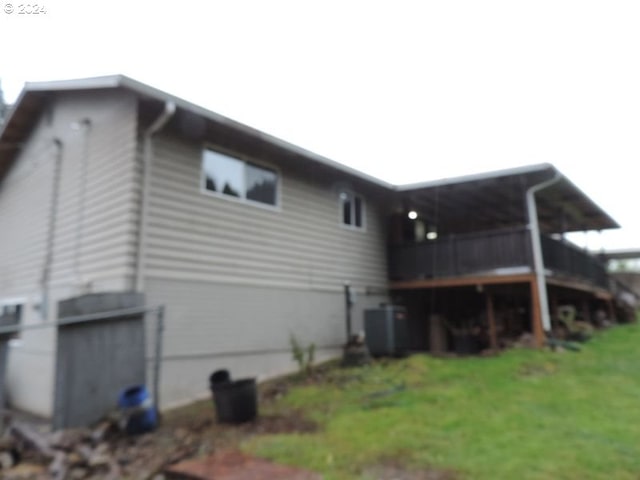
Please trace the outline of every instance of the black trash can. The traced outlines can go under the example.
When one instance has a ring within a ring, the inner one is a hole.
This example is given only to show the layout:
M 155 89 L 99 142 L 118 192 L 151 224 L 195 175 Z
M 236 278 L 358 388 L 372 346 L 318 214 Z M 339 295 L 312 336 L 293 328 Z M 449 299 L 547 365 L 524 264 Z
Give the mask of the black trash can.
M 224 369 L 222 370 L 218 370 L 212 373 L 209 378 L 210 386 L 212 389 L 216 386 L 230 382 L 231 380 L 230 374 L 228 370 Z
M 221 370 L 213 373 L 210 377 L 210 386 L 213 396 L 218 423 L 242 423 L 254 420 L 257 415 L 257 387 L 255 379 L 243 379 L 232 381 L 227 370 Z

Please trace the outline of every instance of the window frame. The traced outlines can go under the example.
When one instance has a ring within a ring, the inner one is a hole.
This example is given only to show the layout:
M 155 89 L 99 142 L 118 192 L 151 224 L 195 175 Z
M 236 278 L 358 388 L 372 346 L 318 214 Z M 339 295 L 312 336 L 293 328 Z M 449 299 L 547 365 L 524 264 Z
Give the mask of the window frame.
M 24 324 L 25 312 L 27 305 L 27 299 L 23 297 L 19 297 L 17 298 L 10 298 L 0 299 L 0 316 L 4 316 L 4 309 L 10 307 L 14 308 L 19 308 L 19 314 L 16 316 L 18 317 L 15 326 L 18 327 Z M 21 329 L 10 335 L 10 339 L 9 341 L 11 345 L 15 345 L 15 342 L 20 342 L 21 338 Z
M 216 146 L 206 144 L 202 146 L 200 153 L 200 177 L 199 184 L 201 193 L 213 197 L 241 204 L 247 204 L 272 211 L 280 212 L 282 210 L 281 203 L 281 192 L 283 177 L 280 168 L 272 164 L 243 155 L 233 151 Z M 206 186 L 206 176 L 204 168 L 204 150 L 208 150 L 241 162 L 243 166 L 244 180 L 246 180 L 246 171 L 244 168 L 249 165 L 272 171 L 276 176 L 275 205 L 265 203 L 247 198 L 245 190 L 244 195 L 238 197 L 221 192 L 209 190 Z
M 339 189 L 338 196 L 339 220 L 341 227 L 350 230 L 363 232 L 367 232 L 367 214 L 366 201 L 364 196 L 349 189 Z M 350 216 L 351 214 L 352 223 L 348 224 L 344 222 L 344 201 L 346 200 L 341 197 L 348 194 L 351 205 Z M 356 198 L 360 199 L 360 210 L 361 225 L 359 226 L 355 225 L 356 213 Z

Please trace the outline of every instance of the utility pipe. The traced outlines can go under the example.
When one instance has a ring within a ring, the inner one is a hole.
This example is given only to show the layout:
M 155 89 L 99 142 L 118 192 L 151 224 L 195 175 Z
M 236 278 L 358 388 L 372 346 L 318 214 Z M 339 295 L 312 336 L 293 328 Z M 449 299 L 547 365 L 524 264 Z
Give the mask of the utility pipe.
M 352 333 L 352 312 L 353 300 L 351 288 L 349 282 L 345 282 L 344 287 L 345 306 L 346 318 L 346 323 L 347 345 L 350 342 Z
M 164 110 L 159 116 L 146 130 L 143 135 L 143 159 L 141 185 L 141 199 L 138 230 L 138 237 L 135 286 L 136 291 L 143 292 L 143 262 L 146 252 L 146 238 L 151 168 L 153 156 L 152 146 L 153 148 L 152 139 L 153 135 L 163 128 L 174 114 L 176 110 L 176 103 L 167 99 Z
M 160 411 L 160 389 L 161 369 L 163 345 L 164 319 L 165 311 L 164 304 L 158 308 L 156 315 L 156 330 L 155 347 L 153 369 L 154 367 L 153 382 L 153 399 L 157 411 Z
M 63 155 L 63 142 L 58 138 L 53 138 L 53 144 L 56 149 L 54 161 L 54 170 L 52 180 L 52 187 L 48 229 L 47 234 L 45 256 L 41 280 L 42 297 L 40 305 L 40 312 L 42 319 L 46 321 L 48 317 L 49 292 L 54 245 L 56 223 L 57 217 Z
M 535 198 L 535 194 L 540 191 L 547 188 L 561 180 L 564 176 L 557 170 L 553 178 L 532 186 L 527 190 L 526 195 L 527 211 L 529 224 L 528 227 L 530 231 L 532 248 L 534 268 L 539 295 L 539 306 L 542 322 L 543 331 L 548 332 L 551 330 L 551 323 L 549 310 L 544 268 L 539 225 Z

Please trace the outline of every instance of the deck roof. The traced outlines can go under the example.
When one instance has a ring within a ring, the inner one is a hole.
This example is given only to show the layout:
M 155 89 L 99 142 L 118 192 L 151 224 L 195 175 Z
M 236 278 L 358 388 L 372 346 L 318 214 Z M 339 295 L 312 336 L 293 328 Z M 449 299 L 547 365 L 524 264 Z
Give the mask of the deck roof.
M 528 224 L 525 197 L 528 188 L 559 175 L 559 181 L 536 194 L 538 214 L 541 230 L 546 233 L 554 233 L 619 228 L 619 224 L 550 163 L 534 165 L 402 186 L 396 188 L 406 209 L 418 210 L 428 223 L 445 232 L 458 233 L 516 227 Z

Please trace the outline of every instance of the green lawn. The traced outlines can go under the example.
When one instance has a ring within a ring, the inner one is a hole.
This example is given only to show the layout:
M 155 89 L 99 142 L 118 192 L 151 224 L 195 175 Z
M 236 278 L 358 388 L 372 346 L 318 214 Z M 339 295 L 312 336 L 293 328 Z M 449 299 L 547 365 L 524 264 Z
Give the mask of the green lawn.
M 252 437 L 243 447 L 255 454 L 322 473 L 326 480 L 373 478 L 361 473 L 376 465 L 400 465 L 409 469 L 446 472 L 442 475 L 424 478 L 496 479 L 640 479 L 640 325 L 627 325 L 601 332 L 578 353 L 568 352 L 559 353 L 518 349 L 490 358 L 438 359 L 420 355 L 401 360 L 383 362 L 361 369 L 333 369 L 318 384 L 295 387 L 279 401 L 279 408 L 299 408 L 321 425 L 319 431 L 311 434 L 281 434 Z

